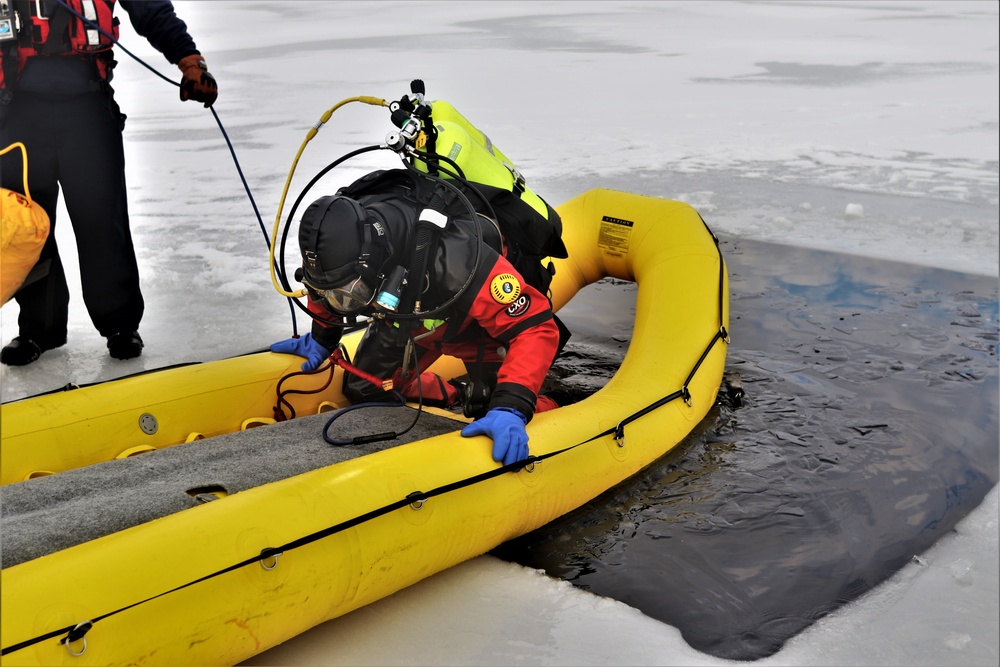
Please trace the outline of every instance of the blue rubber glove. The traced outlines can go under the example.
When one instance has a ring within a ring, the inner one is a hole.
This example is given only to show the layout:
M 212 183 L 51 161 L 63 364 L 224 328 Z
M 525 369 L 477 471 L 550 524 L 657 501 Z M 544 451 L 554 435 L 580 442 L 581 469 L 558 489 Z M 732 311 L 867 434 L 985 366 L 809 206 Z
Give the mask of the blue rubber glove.
M 462 429 L 461 435 L 467 437 L 479 435 L 488 435 L 493 441 L 492 459 L 507 465 L 526 459 L 529 455 L 528 438 L 525 428 L 526 418 L 518 411 L 512 408 L 501 407 L 489 410 L 484 417 L 470 423 Z
M 307 333 L 301 337 L 288 339 L 272 344 L 270 350 L 277 353 L 293 354 L 305 358 L 306 362 L 300 367 L 304 371 L 311 371 L 316 369 L 332 354 L 332 350 L 321 345 L 312 338 L 311 333 Z

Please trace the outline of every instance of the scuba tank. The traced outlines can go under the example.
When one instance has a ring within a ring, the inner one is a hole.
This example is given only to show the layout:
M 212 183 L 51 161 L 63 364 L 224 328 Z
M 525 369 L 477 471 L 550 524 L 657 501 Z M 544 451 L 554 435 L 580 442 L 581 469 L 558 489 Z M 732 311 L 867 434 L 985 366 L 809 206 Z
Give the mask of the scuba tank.
M 480 211 L 496 221 L 508 248 L 507 257 L 530 284 L 546 295 L 555 269 L 552 262 L 542 265 L 545 258 L 566 258 L 568 254 L 561 238 L 562 226 L 561 219 L 551 206 L 531 190 L 514 164 L 489 138 L 448 102 L 440 101 L 425 102 L 423 81 L 415 79 L 411 84 L 412 100 L 406 96 L 390 105 L 393 121 L 401 131 L 387 135 L 386 146 L 408 156 L 416 170 L 460 183 L 472 202 L 480 204 Z
M 310 129 L 289 172 L 275 221 L 274 240 L 270 246 L 272 279 L 282 296 L 302 297 L 305 291 L 292 292 L 283 263 L 285 240 L 296 210 L 310 189 L 328 172 L 349 159 L 370 151 L 387 149 L 396 153 L 413 174 L 420 175 L 429 183 L 435 182 L 455 195 L 446 197 L 481 227 L 483 217 L 499 230 L 502 241 L 501 252 L 529 284 L 547 296 L 555 268 L 549 258 L 565 258 L 569 255 L 561 239 L 562 225 L 560 217 L 551 206 L 527 187 L 524 179 L 512 161 L 495 146 L 490 139 L 450 104 L 443 101 L 426 102 L 422 80 L 411 82 L 412 100 L 408 95 L 388 104 L 384 99 L 361 96 L 345 99 L 325 112 L 317 125 Z M 306 145 L 337 109 L 350 102 L 360 102 L 390 108 L 392 122 L 398 129 L 387 134 L 383 144 L 358 149 L 340 157 L 318 173 L 299 195 L 287 216 L 284 233 L 278 234 L 283 205 L 296 164 Z M 413 317 L 402 298 L 404 283 L 414 281 L 417 276 L 391 275 L 387 272 L 386 298 L 378 301 L 399 318 Z M 438 225 L 424 224 L 426 240 L 417 242 L 427 252 L 436 245 L 438 236 L 446 231 Z M 405 272 L 420 271 L 420 266 L 406 264 Z M 329 325 L 347 327 L 334 321 L 324 320 Z M 473 271 L 460 292 L 470 285 Z M 480 248 L 476 254 L 475 267 L 479 265 Z M 317 318 L 295 300 L 300 309 Z M 442 210 L 449 215 L 455 215 L 455 210 Z M 482 247 L 481 229 L 476 234 Z
M 434 149 L 437 154 L 448 158 L 460 167 L 466 179 L 474 183 L 499 188 L 512 193 L 544 218 L 549 217 L 546 203 L 525 184 L 525 180 L 512 161 L 503 154 L 491 141 L 488 136 L 474 126 L 448 102 L 439 100 L 430 103 L 431 111 L 430 117 L 435 132 Z M 425 171 L 429 168 L 423 163 L 417 163 L 417 168 Z

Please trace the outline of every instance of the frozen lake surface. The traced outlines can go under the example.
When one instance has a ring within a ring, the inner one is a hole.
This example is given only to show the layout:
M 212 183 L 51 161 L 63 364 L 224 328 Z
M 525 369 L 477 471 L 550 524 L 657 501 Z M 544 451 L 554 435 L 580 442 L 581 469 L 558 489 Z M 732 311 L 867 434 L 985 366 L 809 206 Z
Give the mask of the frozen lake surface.
M 998 7 L 990 2 L 511 2 L 505 3 L 387 2 L 230 3 L 201 0 L 176 2 L 221 86 L 216 112 L 231 140 L 269 233 L 286 176 L 306 132 L 326 109 L 354 94 L 399 99 L 413 78 L 425 79 L 430 98 L 449 100 L 514 159 L 534 190 L 556 205 L 594 186 L 689 201 L 714 229 L 730 239 L 768 242 L 962 272 L 984 304 L 976 327 L 995 332 L 998 253 Z M 68 343 L 25 369 L 0 368 L 4 402 L 73 382 L 82 384 L 185 361 L 203 361 L 264 348 L 291 333 L 287 306 L 271 287 L 263 236 L 213 115 L 198 105 L 178 103 L 176 90 L 119 52 L 115 86 L 128 121 L 126 136 L 132 219 L 148 307 L 141 331 L 148 347 L 137 361 L 112 361 L 75 297 Z M 694 650 L 674 628 L 614 599 L 595 596 L 538 571 L 485 556 L 319 629 L 254 661 L 260 664 L 725 664 L 725 660 Z M 997 494 L 995 485 L 980 507 L 890 580 L 809 627 L 760 664 L 878 664 L 995 665 L 998 659 Z M 385 110 L 351 104 L 337 112 L 303 154 L 291 192 L 346 150 L 379 142 L 390 128 Z M 123 44 L 175 81 L 178 75 L 125 22 Z M 71 229 L 63 212 L 56 232 L 71 279 L 76 268 Z M 366 157 L 329 179 L 330 190 L 386 162 Z M 876 264 L 869 277 L 896 285 L 898 307 L 914 295 L 890 279 L 894 265 Z M 963 288 L 958 277 L 923 288 L 940 294 L 943 310 Z M 996 338 L 977 351 L 996 391 Z M 16 335 L 16 303 L 0 310 L 3 343 Z M 872 353 L 874 346 L 850 345 L 850 360 Z M 763 366 L 781 356 L 773 351 L 750 361 Z M 810 290 L 836 282 L 820 273 Z M 995 429 L 980 446 L 997 447 Z M 904 523 L 912 506 L 896 508 Z

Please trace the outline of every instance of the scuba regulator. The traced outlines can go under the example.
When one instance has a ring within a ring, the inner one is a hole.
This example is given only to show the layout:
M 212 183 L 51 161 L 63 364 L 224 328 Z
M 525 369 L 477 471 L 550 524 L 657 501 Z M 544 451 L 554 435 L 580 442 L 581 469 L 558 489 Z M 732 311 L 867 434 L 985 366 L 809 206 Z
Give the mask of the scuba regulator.
M 448 312 L 470 286 L 482 259 L 483 232 L 481 218 L 465 193 L 479 194 L 465 179 L 463 171 L 451 158 L 434 154 L 435 133 L 431 104 L 425 100 L 424 83 L 415 79 L 411 84 L 412 100 L 408 95 L 389 103 L 382 99 L 362 96 L 345 100 L 326 112 L 318 124 L 309 131 L 299 154 L 337 108 L 353 100 L 390 108 L 392 122 L 397 128 L 386 135 L 384 143 L 355 150 L 339 158 L 318 173 L 298 196 L 286 218 L 283 233 L 279 234 L 284 193 L 275 223 L 271 252 L 272 281 L 283 296 L 291 297 L 296 305 L 312 319 L 321 319 L 325 325 L 346 329 L 362 327 L 358 323 L 324 319 L 309 310 L 297 300 L 307 293 L 302 289 L 293 291 L 286 277 L 284 257 L 287 238 L 296 210 L 312 187 L 327 173 L 347 160 L 374 150 L 391 150 L 399 156 L 408 172 L 421 182 L 427 183 L 428 191 L 435 193 L 417 216 L 409 259 L 391 267 L 378 268 L 377 284 L 372 286 L 376 295 L 372 302 L 376 309 L 372 316 L 401 321 L 431 319 Z M 419 296 L 427 270 L 441 234 L 449 223 L 444 211 L 446 198 L 464 208 L 475 225 L 477 244 L 474 267 L 461 289 L 443 303 L 428 309 Z M 489 203 L 480 196 L 480 207 L 493 214 Z M 286 182 L 286 193 L 298 159 L 298 155 Z M 461 188 L 449 180 L 464 183 L 469 187 Z M 280 253 L 275 250 L 280 235 Z

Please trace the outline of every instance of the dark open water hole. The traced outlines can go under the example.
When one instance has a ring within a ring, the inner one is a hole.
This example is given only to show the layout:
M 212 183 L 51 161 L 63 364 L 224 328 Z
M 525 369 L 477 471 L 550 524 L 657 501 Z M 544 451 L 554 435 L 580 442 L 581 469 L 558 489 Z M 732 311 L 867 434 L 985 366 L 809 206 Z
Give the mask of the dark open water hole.
M 498 557 L 542 570 L 598 595 L 619 600 L 679 629 L 691 647 L 723 659 L 756 660 L 776 653 L 788 639 L 822 617 L 873 588 L 954 528 L 998 482 L 998 279 L 725 237 L 721 243 L 731 280 L 731 344 L 719 403 L 684 443 L 643 472 L 575 512 L 493 551 Z M 556 362 L 548 389 L 580 398 L 598 389 L 613 374 L 627 347 L 634 314 L 634 284 L 607 280 L 584 291 L 560 314 L 575 332 L 565 354 Z M 732 397 L 743 387 L 742 403 Z

